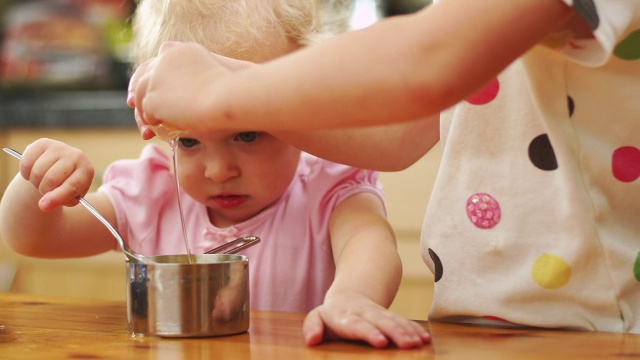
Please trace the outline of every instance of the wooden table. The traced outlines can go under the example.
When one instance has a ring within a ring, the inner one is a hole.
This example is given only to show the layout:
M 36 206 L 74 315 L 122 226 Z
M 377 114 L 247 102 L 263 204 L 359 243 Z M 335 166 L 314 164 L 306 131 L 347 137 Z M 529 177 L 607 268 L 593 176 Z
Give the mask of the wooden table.
M 0 359 L 165 359 L 169 360 L 192 359 L 325 359 L 459 359 L 623 359 L 640 358 L 640 335 L 542 330 L 511 330 L 438 323 L 422 323 L 431 329 L 434 344 L 411 350 L 390 349 L 376 350 L 360 343 L 332 342 L 313 347 L 305 347 L 300 330 L 304 313 L 253 312 L 249 331 L 240 335 L 195 339 L 167 339 L 151 337 L 133 337 L 127 330 L 126 307 L 123 302 L 93 301 L 78 299 L 45 297 L 17 294 L 0 294 Z

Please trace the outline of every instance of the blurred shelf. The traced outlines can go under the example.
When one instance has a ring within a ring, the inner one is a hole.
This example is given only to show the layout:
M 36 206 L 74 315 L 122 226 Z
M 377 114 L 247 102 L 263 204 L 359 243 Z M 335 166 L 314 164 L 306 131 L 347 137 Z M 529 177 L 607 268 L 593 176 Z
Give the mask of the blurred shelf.
M 126 90 L 106 90 L 104 91 L 59 91 L 0 93 L 0 129 L 17 128 L 83 128 L 124 127 L 128 128 L 136 126 L 133 115 L 133 110 L 126 105 Z

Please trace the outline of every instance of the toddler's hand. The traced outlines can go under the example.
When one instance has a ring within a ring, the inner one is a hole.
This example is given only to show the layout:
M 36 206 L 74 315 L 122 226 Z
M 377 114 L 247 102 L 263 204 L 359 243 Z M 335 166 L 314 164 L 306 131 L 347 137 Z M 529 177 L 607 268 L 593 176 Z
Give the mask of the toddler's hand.
M 43 196 L 39 202 L 39 206 L 42 211 L 50 211 L 60 206 L 75 206 L 78 202 L 75 197 L 85 195 L 90 188 L 94 174 L 94 168 L 86 156 L 79 150 L 59 141 L 48 139 L 39 139 L 25 149 L 20 165 L 20 172 L 23 178 L 27 180 L 36 187 Z
M 421 346 L 430 342 L 431 338 L 427 330 L 417 323 L 392 312 L 361 295 L 351 293 L 327 301 L 322 305 L 312 310 L 305 319 L 303 326 L 303 333 L 307 345 L 315 345 L 321 343 L 323 339 L 340 338 L 350 340 L 362 340 L 377 348 L 383 348 L 389 345 L 390 341 L 400 348 L 412 348 Z

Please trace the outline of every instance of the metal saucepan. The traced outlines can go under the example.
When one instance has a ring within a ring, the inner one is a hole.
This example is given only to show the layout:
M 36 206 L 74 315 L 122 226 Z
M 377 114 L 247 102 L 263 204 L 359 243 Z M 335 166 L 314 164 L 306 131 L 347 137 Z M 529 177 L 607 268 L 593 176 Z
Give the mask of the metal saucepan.
M 249 285 L 248 258 L 242 255 L 220 254 L 193 254 L 191 264 L 187 255 L 171 255 L 150 257 L 154 263 L 127 262 L 127 300 L 129 329 L 133 334 L 166 337 L 205 337 L 235 334 L 247 331 L 249 327 Z

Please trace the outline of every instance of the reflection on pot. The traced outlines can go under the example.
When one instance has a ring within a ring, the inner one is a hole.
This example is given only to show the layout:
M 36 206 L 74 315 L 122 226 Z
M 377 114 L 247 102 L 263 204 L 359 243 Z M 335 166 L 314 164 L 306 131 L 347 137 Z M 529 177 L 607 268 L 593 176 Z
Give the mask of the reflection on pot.
M 165 337 L 198 337 L 228 335 L 247 331 L 249 326 L 249 278 L 247 257 L 239 255 L 215 254 L 192 255 L 196 263 L 190 264 L 186 255 L 158 256 L 152 258 L 157 264 L 126 263 L 128 280 L 127 297 L 129 328 L 132 333 Z

